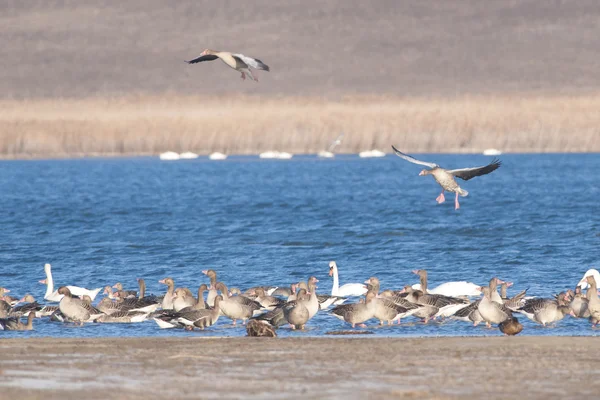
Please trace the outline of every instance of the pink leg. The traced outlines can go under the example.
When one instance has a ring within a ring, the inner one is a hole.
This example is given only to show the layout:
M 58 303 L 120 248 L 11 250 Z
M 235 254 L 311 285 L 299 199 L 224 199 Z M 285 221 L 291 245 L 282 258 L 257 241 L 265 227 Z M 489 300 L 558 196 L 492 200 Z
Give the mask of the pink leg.
M 458 199 L 458 195 L 459 197 L 458 193 L 456 193 L 455 200 L 455 210 L 457 210 L 461 207 L 460 206 Z
M 440 204 L 444 202 L 445 200 L 444 191 L 443 189 L 441 193 L 436 199 L 437 203 Z
M 241 79 L 244 80 L 246 79 L 246 76 L 244 72 L 241 72 Z
M 363 323 L 362 323 L 358 325 L 359 327 L 363 328 L 367 328 L 367 326 Z
M 233 321 L 233 325 L 236 325 L 236 321 L 235 318 Z

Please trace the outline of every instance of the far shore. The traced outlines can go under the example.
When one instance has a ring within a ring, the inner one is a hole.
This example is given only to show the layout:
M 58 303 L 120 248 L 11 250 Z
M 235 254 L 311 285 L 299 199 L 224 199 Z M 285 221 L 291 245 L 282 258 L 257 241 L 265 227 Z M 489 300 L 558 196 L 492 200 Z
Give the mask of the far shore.
M 211 338 L 190 334 L 190 338 L 44 338 L 0 340 L 0 391 L 9 398 L 30 399 L 66 399 L 75 398 L 98 399 L 127 399 L 314 398 L 482 399 L 557 399 L 595 397 L 600 391 L 600 370 L 597 365 L 600 341 L 593 337 L 515 337 L 379 338 L 367 337 L 279 338 Z
M 344 97 L 336 101 L 317 98 L 288 97 L 270 98 L 245 96 L 213 97 L 169 95 L 126 96 L 109 98 L 0 100 L 0 159 L 20 159 L 137 156 L 155 156 L 164 151 L 192 152 L 202 155 L 218 152 L 229 154 L 247 155 L 276 150 L 297 154 L 315 154 L 328 148 L 333 140 L 343 133 L 343 141 L 335 151 L 344 154 L 356 154 L 362 151 L 376 149 L 389 153 L 391 143 L 410 153 L 480 153 L 487 149 L 498 149 L 504 153 L 600 153 L 600 94 L 542 96 L 525 94 L 521 95 L 478 95 L 454 97 L 410 98 L 383 96 Z

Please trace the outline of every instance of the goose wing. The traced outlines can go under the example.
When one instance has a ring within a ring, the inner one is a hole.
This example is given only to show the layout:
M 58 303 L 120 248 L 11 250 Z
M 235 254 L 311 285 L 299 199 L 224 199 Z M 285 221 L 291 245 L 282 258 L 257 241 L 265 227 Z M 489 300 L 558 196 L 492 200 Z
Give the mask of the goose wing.
M 433 168 L 440 167 L 437 164 L 418 160 L 411 156 L 404 153 L 403 153 L 396 148 L 392 145 L 392 149 L 394 150 L 395 154 L 403 159 L 412 163 L 421 165 L 426 166 L 433 169 Z
M 500 167 L 501 161 L 495 158 L 491 163 L 485 166 L 474 167 L 470 168 L 457 169 L 453 170 L 447 170 L 447 172 L 453 175 L 466 181 L 471 179 L 477 176 L 488 174 Z
M 249 66 L 255 69 L 260 70 L 270 71 L 270 69 L 268 65 L 264 64 L 261 60 L 246 56 L 242 54 L 232 54 L 233 57 L 239 59 Z
M 218 56 L 214 55 L 204 55 L 190 61 L 186 61 L 186 63 L 191 64 L 193 64 L 205 61 L 210 61 L 214 60 L 218 58 Z

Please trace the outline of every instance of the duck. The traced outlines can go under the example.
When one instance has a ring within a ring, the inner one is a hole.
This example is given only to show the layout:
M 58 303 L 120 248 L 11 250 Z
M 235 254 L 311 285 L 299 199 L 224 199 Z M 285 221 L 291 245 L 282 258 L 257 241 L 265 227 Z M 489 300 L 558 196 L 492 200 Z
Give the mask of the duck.
M 429 294 L 437 294 L 452 297 L 474 297 L 482 295 L 478 288 L 481 286 L 471 282 L 463 281 L 455 281 L 453 282 L 449 282 L 443 283 L 432 289 L 429 289 L 427 285 L 425 290 L 421 285 L 421 283 L 412 285 L 413 289 L 417 290 L 421 290 Z M 413 270 L 412 272 L 418 275 L 423 274 L 423 278 L 427 283 L 427 271 L 423 269 L 418 270 Z
M 359 283 L 350 283 L 339 286 L 338 266 L 335 261 L 329 261 L 329 276 L 333 278 L 333 284 L 331 292 L 332 297 L 333 296 L 349 297 L 354 296 L 362 296 L 366 294 L 367 288 L 365 284 Z
M 62 295 L 58 293 L 58 290 L 54 291 L 54 284 L 51 269 L 51 264 L 47 263 L 44 266 L 45 273 L 46 275 L 46 279 L 38 281 L 41 283 L 47 285 L 47 289 L 44 298 L 46 301 L 55 302 L 60 302 L 62 298 Z M 102 289 L 103 288 L 98 288 L 92 290 L 76 286 L 64 286 L 67 287 L 72 295 L 79 296 L 88 295 L 93 301 L 95 298 Z
M 57 291 L 62 297 L 59 303 L 59 311 L 69 320 L 82 325 L 86 322 L 90 321 L 101 316 L 101 311 L 94 316 L 91 312 L 97 311 L 82 299 L 72 297 L 72 294 L 67 286 L 61 286 Z
M 270 67 L 260 60 L 255 58 L 249 57 L 239 53 L 233 53 L 225 51 L 218 51 L 209 49 L 205 49 L 200 55 L 199 57 L 189 61 L 185 61 L 189 64 L 194 64 L 206 61 L 211 61 L 219 59 L 231 68 L 241 73 L 241 79 L 245 80 L 247 75 L 254 81 L 258 82 L 258 78 L 253 74 L 251 68 L 259 70 L 270 71 Z
M 218 282 L 214 287 L 223 294 L 223 300 L 221 300 L 219 307 L 223 314 L 233 320 L 233 325 L 236 325 L 237 319 L 241 319 L 244 326 L 249 318 L 253 316 L 254 312 L 260 310 L 262 306 L 259 303 L 244 296 L 228 296 L 229 292 L 226 286 L 223 282 Z
M 411 156 L 402 152 L 392 145 L 392 148 L 397 156 L 412 163 L 426 166 L 431 169 L 424 169 L 418 174 L 421 176 L 432 175 L 436 181 L 442 188 L 442 193 L 435 199 L 439 205 L 445 201 L 444 191 L 455 193 L 455 210 L 459 210 L 460 206 L 458 199 L 459 195 L 463 197 L 467 196 L 468 192 L 460 187 L 454 178 L 460 178 L 466 181 L 478 176 L 489 174 L 501 166 L 501 161 L 497 159 L 493 159 L 493 161 L 487 165 L 483 166 L 451 170 L 443 169 L 437 164 L 418 160 Z
M 366 294 L 364 303 L 343 304 L 335 307 L 331 310 L 331 314 L 337 318 L 342 320 L 351 324 L 352 328 L 355 328 L 357 324 L 359 327 L 366 328 L 365 322 L 374 317 L 376 311 L 375 294 L 371 291 Z
M 252 337 L 276 337 L 277 335 L 273 327 L 267 324 L 261 323 L 256 320 L 250 320 L 246 327 L 247 336 Z
M 523 325 L 519 322 L 517 318 L 513 316 L 513 317 L 506 320 L 498 325 L 500 331 L 507 336 L 511 336 L 516 335 L 523 330 Z
M 571 312 L 569 305 L 571 300 L 568 293 L 563 292 L 558 295 L 556 299 L 536 298 L 528 299 L 523 306 L 515 311 L 524 315 L 529 319 L 545 326 L 550 323 L 554 323 L 563 319 L 565 315 Z
M 24 324 L 21 322 L 19 317 L 4 318 L 0 319 L 0 330 L 15 331 L 28 331 L 33 330 L 33 320 L 36 315 L 32 312 L 27 315 L 27 323 Z
M 484 295 L 480 301 L 477 308 L 482 318 L 486 323 L 487 327 L 490 328 L 492 324 L 499 324 L 513 317 L 511 310 L 506 307 L 503 303 L 492 300 L 492 292 L 489 287 L 482 287 L 481 290 Z

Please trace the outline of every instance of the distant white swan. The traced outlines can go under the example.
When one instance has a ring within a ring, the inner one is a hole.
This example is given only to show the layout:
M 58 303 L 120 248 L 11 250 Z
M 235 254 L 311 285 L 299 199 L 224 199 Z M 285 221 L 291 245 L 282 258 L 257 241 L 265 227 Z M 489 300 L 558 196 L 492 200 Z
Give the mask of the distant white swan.
M 340 296 L 344 297 L 349 296 L 362 296 L 367 292 L 367 288 L 365 284 L 359 283 L 353 283 L 345 284 L 340 287 L 339 284 L 338 268 L 335 261 L 331 261 L 329 264 L 329 276 L 333 276 L 333 284 L 331 294 L 333 296 Z
M 359 157 L 364 158 L 374 158 L 385 157 L 386 154 L 383 152 L 375 149 L 373 150 L 363 151 L 359 153 Z
M 44 268 L 46 275 L 46 279 L 38 282 L 48 285 L 44 299 L 53 302 L 58 302 L 65 296 L 57 292 L 59 291 L 54 291 L 54 286 L 53 279 L 51 271 L 51 265 L 47 263 Z M 67 286 L 73 296 L 74 295 L 79 296 L 88 295 L 93 301 L 97 295 L 101 290 L 101 288 L 91 290 L 75 286 Z
M 441 284 L 434 288 L 426 290 L 428 294 L 436 294 L 453 297 L 468 296 L 468 297 L 479 296 L 481 295 L 481 291 L 477 290 L 480 286 L 470 282 L 464 281 L 457 281 L 453 282 L 448 282 Z M 421 284 L 415 284 L 411 287 L 416 290 L 421 290 Z
M 600 288 L 600 273 L 595 269 L 588 269 L 580 281 L 578 282 L 577 286 L 579 286 L 583 289 L 586 290 L 589 286 L 589 285 L 586 281 L 587 276 L 593 276 L 596 282 L 597 286 L 599 286 Z
M 179 154 L 179 158 L 182 159 L 195 159 L 199 157 L 198 154 L 191 152 L 186 152 Z
M 497 156 L 502 154 L 503 153 L 499 150 L 494 148 L 488 148 L 490 149 L 486 149 L 483 151 L 483 155 L 490 156 Z
M 267 151 L 269 152 L 264 152 L 259 154 L 259 158 L 264 159 L 291 159 L 293 156 L 293 154 L 285 152 L 273 151 Z
M 227 155 L 223 153 L 218 152 L 214 152 L 209 155 L 209 159 L 212 160 L 225 160 L 227 157 Z
M 332 158 L 336 156 L 333 152 L 334 149 L 341 144 L 344 134 L 342 133 L 331 143 L 327 150 L 318 152 L 318 157 L 325 158 Z
M 335 154 L 331 152 L 327 151 L 320 151 L 317 155 L 322 158 L 334 158 L 335 156 Z
M 162 153 L 159 156 L 160 160 L 178 160 L 180 159 L 180 155 L 178 153 L 170 151 Z

